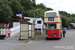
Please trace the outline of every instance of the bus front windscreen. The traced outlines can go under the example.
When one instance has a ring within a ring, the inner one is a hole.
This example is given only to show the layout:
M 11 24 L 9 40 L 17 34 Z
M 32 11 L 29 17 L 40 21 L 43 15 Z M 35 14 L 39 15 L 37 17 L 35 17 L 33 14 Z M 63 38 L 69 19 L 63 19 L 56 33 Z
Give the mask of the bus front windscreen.
M 56 16 L 56 13 L 46 13 L 46 17 L 52 17 Z

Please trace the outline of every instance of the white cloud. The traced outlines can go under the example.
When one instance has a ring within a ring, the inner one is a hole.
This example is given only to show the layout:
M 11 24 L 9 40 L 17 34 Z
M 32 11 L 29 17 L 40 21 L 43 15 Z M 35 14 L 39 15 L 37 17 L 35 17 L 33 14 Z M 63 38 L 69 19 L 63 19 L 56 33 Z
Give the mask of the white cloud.
M 50 7 L 54 9 L 55 10 L 61 10 L 62 12 L 62 10 L 67 12 L 70 13 L 75 13 L 75 1 L 73 0 L 36 0 L 37 5 L 38 3 L 42 3 L 46 5 L 46 7 Z

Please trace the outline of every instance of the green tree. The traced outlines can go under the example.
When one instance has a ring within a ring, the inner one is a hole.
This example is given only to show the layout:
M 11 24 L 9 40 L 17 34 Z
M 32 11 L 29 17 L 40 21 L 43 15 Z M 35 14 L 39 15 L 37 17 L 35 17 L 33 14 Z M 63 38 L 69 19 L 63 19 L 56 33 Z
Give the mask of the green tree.
M 7 23 L 10 17 L 11 19 L 13 15 L 13 13 L 10 6 L 7 4 L 5 4 L 3 0 L 0 0 L 0 23 Z
M 24 9 L 24 14 L 23 12 L 24 16 L 31 16 L 29 15 L 28 15 L 31 11 L 36 9 L 36 4 L 32 2 L 30 1 L 32 0 L 21 0 L 20 2 L 22 6 Z M 29 13 L 29 11 L 30 11 L 30 12 Z
M 47 7 L 42 3 L 38 4 L 37 3 L 37 8 L 40 8 L 45 9 Z
M 34 3 L 37 1 L 34 0 L 30 0 Z
M 65 27 L 67 27 L 67 25 L 71 20 L 65 16 L 61 14 L 60 14 L 62 22 L 62 26 Z
M 14 14 L 12 18 L 16 18 L 16 19 L 20 17 L 16 17 L 16 14 L 23 14 L 24 11 L 22 6 L 21 5 L 19 1 L 15 0 L 11 0 L 10 2 L 11 4 L 10 5 L 12 9 L 13 13 Z

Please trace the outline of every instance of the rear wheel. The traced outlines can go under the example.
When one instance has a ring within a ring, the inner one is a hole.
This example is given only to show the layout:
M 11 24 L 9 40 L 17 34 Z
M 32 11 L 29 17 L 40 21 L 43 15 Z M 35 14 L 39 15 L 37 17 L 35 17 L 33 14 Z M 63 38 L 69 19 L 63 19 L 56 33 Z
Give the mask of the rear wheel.
M 47 36 L 46 38 L 45 36 L 45 40 L 48 40 Z
M 62 33 L 61 36 L 62 38 Z
M 61 33 L 59 40 L 60 38 L 61 40 L 62 35 Z
M 61 38 L 62 37 L 58 38 L 61 39 Z

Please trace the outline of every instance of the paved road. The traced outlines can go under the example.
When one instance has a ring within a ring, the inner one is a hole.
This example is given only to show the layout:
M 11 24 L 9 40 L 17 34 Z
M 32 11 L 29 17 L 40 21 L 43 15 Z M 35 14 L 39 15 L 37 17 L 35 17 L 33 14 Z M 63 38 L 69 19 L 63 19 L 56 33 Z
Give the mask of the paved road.
M 75 50 L 75 30 L 65 30 L 67 31 L 66 36 L 67 37 L 63 37 L 59 40 L 47 40 L 35 41 L 31 41 L 27 43 L 23 41 L 19 41 L 15 40 L 11 41 L 13 40 L 0 40 L 0 50 Z

